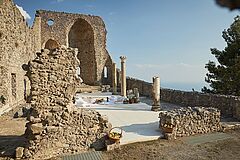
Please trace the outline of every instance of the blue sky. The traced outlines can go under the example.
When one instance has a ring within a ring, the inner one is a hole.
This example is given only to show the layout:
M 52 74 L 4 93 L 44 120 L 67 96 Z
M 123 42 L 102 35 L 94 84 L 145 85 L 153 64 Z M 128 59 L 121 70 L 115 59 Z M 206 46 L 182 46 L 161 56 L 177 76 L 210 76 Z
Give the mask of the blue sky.
M 205 84 L 204 79 L 206 72 L 204 67 L 207 62 L 215 59 L 210 53 L 210 48 L 224 49 L 225 43 L 221 36 L 223 30 L 228 28 L 239 11 L 230 12 L 228 9 L 217 6 L 214 0 L 185 0 L 181 1 L 177 0 L 41 0 L 15 0 L 15 3 L 23 8 L 31 17 L 29 23 L 31 24 L 34 18 L 35 11 L 41 9 L 79 13 L 89 14 L 101 16 L 105 22 L 108 33 L 107 36 L 107 48 L 113 59 L 117 64 L 120 69 L 119 55 L 127 55 L 127 75 L 139 78 L 147 81 L 151 81 L 151 77 L 157 75 L 161 77 L 161 83 L 163 87 L 186 90 L 190 90 L 193 88 L 198 91 Z

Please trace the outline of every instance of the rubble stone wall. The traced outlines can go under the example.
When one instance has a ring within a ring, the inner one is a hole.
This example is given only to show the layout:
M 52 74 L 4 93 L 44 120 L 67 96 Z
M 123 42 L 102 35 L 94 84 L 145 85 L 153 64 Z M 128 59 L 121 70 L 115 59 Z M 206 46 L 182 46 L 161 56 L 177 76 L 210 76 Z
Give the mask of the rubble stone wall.
M 41 53 L 37 53 L 38 57 L 30 62 L 28 74 L 31 82 L 31 93 L 32 97 L 31 101 L 32 111 L 29 120 L 31 121 L 26 125 L 27 127 L 25 134 L 29 140 L 29 147 L 25 148 L 24 153 L 24 158 L 46 159 L 54 156 L 84 151 L 88 150 L 90 147 L 99 148 L 103 147 L 104 141 L 104 137 L 111 126 L 106 119 L 97 112 L 89 109 L 80 109 L 74 106 L 73 105 L 73 98 L 80 83 L 76 73 L 79 62 L 77 58 L 77 49 L 66 48 L 62 46 L 61 48 L 54 50 L 50 50 L 44 49 Z
M 80 61 L 81 75 L 83 79 L 84 83 L 91 85 L 97 85 L 105 83 L 111 84 L 112 78 L 111 74 L 112 66 L 112 60 L 106 49 L 106 30 L 105 25 L 103 21 L 100 17 L 96 16 L 59 12 L 40 10 L 36 12 L 36 16 L 41 17 L 41 44 L 42 48 L 45 48 L 46 42 L 51 39 L 57 42 L 57 44 L 62 45 L 68 46 L 74 48 L 78 48 L 79 52 L 78 57 Z M 106 66 L 108 70 L 108 77 L 106 78 L 103 77 L 104 67 Z M 50 26 L 48 23 L 50 20 L 52 23 Z
M 0 5 L 0 63 L 0 97 L 3 96 L 5 100 L 5 104 L 0 102 L 0 114 L 11 107 L 20 103 L 24 101 L 24 98 L 29 90 L 29 79 L 25 76 L 26 72 L 22 69 L 23 64 L 27 64 L 29 60 L 34 59 L 36 50 L 40 50 L 39 45 L 40 40 L 39 33 L 39 19 L 35 19 L 35 22 L 32 28 L 29 27 L 18 9 L 12 1 L 13 0 L 2 0 L 2 3 Z
M 206 94 L 198 92 L 189 92 L 176 90 L 168 89 L 161 89 L 161 99 L 166 102 L 170 102 L 176 104 L 178 104 L 184 106 L 193 106 L 212 107 L 217 108 L 222 111 L 221 112 L 222 115 L 228 117 L 232 117 L 236 118 L 240 120 L 240 98 L 236 96 L 217 95 L 215 94 Z
M 169 111 L 164 111 L 160 112 L 159 116 L 160 120 L 159 127 L 164 133 L 166 138 L 169 139 L 179 137 L 188 136 L 198 134 L 214 132 L 219 131 L 221 130 L 220 119 L 220 110 L 219 110 L 215 108 L 191 107 L 186 107 L 188 108 L 182 108 Z
M 133 90 L 134 88 L 138 88 L 140 95 L 145 96 L 152 97 L 152 83 L 146 82 L 142 80 L 137 79 L 135 78 L 127 77 L 127 90 L 131 89 Z
M 162 88 L 160 93 L 162 101 L 176 104 L 187 107 L 189 106 L 194 107 L 192 106 L 212 107 L 220 109 L 223 116 L 229 117 L 233 117 L 240 120 L 240 98 L 236 96 L 217 95 L 215 94 L 206 94 L 198 92 L 190 92 L 177 90 Z M 127 89 L 129 89 L 138 88 L 141 95 L 147 96 L 151 96 L 152 92 L 151 90 L 152 84 L 144 81 L 133 78 L 128 77 L 127 80 Z

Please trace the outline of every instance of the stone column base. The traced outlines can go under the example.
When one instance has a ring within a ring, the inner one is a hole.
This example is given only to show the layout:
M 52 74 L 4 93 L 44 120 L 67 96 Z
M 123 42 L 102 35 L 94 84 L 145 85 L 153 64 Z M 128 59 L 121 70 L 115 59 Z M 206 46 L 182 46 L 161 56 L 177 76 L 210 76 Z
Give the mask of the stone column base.
M 112 95 L 121 95 L 117 92 L 112 92 Z
M 151 111 L 160 111 L 161 109 L 160 105 L 158 106 L 152 106 Z

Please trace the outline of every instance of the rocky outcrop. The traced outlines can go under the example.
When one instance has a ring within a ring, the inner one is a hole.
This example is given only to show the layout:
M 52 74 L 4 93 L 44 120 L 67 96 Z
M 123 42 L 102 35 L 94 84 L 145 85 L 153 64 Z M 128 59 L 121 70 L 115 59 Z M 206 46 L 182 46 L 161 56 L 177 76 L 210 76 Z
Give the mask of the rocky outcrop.
M 187 108 L 182 108 L 168 111 L 164 111 L 160 112 L 159 116 L 160 120 L 159 128 L 164 132 L 165 138 L 170 139 L 178 137 L 188 136 L 197 134 L 213 132 L 222 130 L 221 129 L 220 120 L 220 111 L 217 109 L 213 108 L 193 107 L 194 108 L 189 107 Z
M 111 126 L 108 121 L 97 112 L 89 109 L 80 109 L 74 106 L 72 102 L 78 85 L 80 84 L 79 80 L 76 75 L 76 69 L 79 64 L 79 62 L 76 57 L 77 50 L 69 48 L 62 47 L 55 50 L 44 50 L 40 53 L 37 53 L 38 57 L 29 63 L 29 68 L 28 75 L 32 86 L 31 90 L 32 98 L 31 102 L 32 110 L 29 120 L 30 121 L 26 126 L 27 128 L 25 133 L 29 141 L 29 146 L 24 151 L 24 156 L 28 158 L 41 159 L 46 159 L 53 156 L 70 153 L 85 151 L 92 147 L 98 149 L 104 146 L 104 137 Z

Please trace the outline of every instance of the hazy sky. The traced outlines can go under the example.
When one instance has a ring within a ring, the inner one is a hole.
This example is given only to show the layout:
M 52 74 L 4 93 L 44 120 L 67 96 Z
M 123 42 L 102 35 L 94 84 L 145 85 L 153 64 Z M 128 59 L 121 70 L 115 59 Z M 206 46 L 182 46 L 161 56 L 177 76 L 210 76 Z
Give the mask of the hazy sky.
M 214 57 L 210 53 L 210 48 L 215 47 L 222 50 L 225 46 L 225 43 L 221 36 L 223 30 L 228 28 L 239 11 L 231 12 L 225 8 L 221 8 L 215 4 L 215 0 L 123 0 L 32 0 L 15 0 L 16 4 L 24 9 L 30 15 L 31 19 L 29 20 L 30 25 L 34 18 L 35 11 L 41 9 L 79 13 L 98 15 L 102 17 L 105 22 L 107 30 L 107 48 L 113 59 L 117 63 L 119 68 L 120 55 L 127 55 L 127 75 L 139 78 L 147 81 L 151 81 L 151 77 L 157 75 L 161 76 L 161 82 L 163 87 L 188 90 L 192 88 L 199 90 L 204 84 L 204 79 L 206 72 L 204 66 L 210 59 L 214 61 Z

